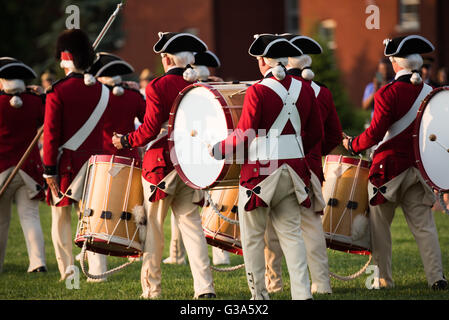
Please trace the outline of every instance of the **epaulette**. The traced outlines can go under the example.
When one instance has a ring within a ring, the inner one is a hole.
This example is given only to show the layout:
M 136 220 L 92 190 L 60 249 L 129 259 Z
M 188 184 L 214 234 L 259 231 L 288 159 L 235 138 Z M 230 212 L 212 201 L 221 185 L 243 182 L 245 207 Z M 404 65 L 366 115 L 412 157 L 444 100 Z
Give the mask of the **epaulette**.
M 62 79 L 57 80 L 50 85 L 46 90 L 46 94 L 47 94 L 53 91 L 56 86 L 68 79 L 68 77 L 63 77 L 65 78 L 60 78 Z

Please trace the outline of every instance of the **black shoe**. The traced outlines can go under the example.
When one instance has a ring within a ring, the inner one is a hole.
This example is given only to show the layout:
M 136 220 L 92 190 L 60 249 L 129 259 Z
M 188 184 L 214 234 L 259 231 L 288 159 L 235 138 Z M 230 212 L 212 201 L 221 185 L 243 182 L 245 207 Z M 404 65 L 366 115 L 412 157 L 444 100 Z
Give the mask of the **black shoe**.
M 212 293 L 204 293 L 206 294 L 202 294 L 198 296 L 198 299 L 211 299 L 216 298 L 216 294 Z
M 431 288 L 435 291 L 446 290 L 448 289 L 448 281 L 445 279 L 441 279 L 443 280 L 439 280 L 434 283 Z
M 47 270 L 45 266 L 40 266 L 42 267 L 39 267 L 29 272 L 30 273 L 45 272 L 47 272 Z

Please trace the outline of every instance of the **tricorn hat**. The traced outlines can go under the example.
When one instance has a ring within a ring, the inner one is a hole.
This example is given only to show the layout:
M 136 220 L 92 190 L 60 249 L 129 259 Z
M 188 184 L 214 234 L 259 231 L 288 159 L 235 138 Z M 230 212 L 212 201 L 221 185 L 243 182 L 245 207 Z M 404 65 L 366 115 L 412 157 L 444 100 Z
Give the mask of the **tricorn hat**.
M 93 62 L 94 58 L 94 51 L 88 37 L 86 33 L 79 29 L 70 29 L 62 32 L 59 36 L 57 40 L 56 49 L 56 58 L 61 60 L 61 55 L 64 54 L 69 55 L 71 60 L 73 59 L 73 62 L 76 68 L 83 70 L 87 70 Z
M 252 56 L 256 57 L 277 58 L 299 56 L 303 54 L 301 50 L 286 39 L 278 35 L 268 34 L 256 34 L 254 36 L 255 40 L 251 45 L 248 52 Z
M 94 62 L 88 71 L 96 77 L 111 77 L 133 73 L 134 71 L 133 67 L 128 63 L 119 57 L 115 55 L 105 52 L 96 53 L 96 57 Z
M 407 36 L 398 37 L 393 39 L 388 39 L 384 40 L 385 49 L 384 52 L 385 56 L 389 57 L 391 56 L 404 57 L 408 55 L 415 54 L 423 54 L 432 52 L 435 49 L 433 45 L 430 41 L 423 37 L 418 35 L 411 35 Z
M 203 52 L 207 50 L 207 46 L 201 39 L 194 35 L 189 33 L 167 32 L 159 32 L 159 39 L 153 48 L 155 53 L 168 53 L 173 54 L 184 51 L 195 52 Z
M 37 77 L 36 73 L 28 66 L 22 62 L 14 58 L 8 57 L 0 57 L 0 78 L 5 79 L 19 79 L 23 80 L 28 79 L 32 79 Z
M 201 65 L 209 67 L 216 68 L 220 67 L 220 61 L 216 55 L 213 52 L 209 51 L 205 51 L 203 52 L 197 53 L 194 55 L 195 59 L 194 65 L 198 65 L 197 66 Z
M 300 35 L 296 35 L 288 33 L 287 33 L 280 35 L 290 41 L 292 43 L 301 50 L 303 54 L 321 54 L 323 51 L 321 46 L 318 42 L 311 38 L 306 36 Z

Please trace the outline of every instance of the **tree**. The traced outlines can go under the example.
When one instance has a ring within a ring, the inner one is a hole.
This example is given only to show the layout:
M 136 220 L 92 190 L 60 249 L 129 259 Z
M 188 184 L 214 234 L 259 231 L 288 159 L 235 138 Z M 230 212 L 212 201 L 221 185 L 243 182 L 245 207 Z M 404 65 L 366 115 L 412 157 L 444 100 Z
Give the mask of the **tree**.
M 327 43 L 320 35 L 313 36 L 313 38 L 319 42 L 323 49 L 323 54 L 313 56 L 313 69 L 316 75 L 315 80 L 322 83 L 328 87 L 332 94 L 334 101 L 344 132 L 350 135 L 356 135 L 363 131 L 365 122 L 369 115 L 366 111 L 354 107 L 351 102 L 342 84 L 340 72 L 337 65 L 334 53 L 329 47 Z
M 57 37 L 66 27 L 66 20 L 68 16 L 65 12 L 66 6 L 75 5 L 80 8 L 80 27 L 89 34 L 89 38 L 93 42 L 116 7 L 120 0 L 65 0 L 61 1 L 43 0 L 39 1 L 31 0 L 0 0 L 0 29 L 7 31 L 6 40 L 0 43 L 0 55 L 14 57 L 31 66 L 38 75 L 47 70 L 62 76 L 62 71 L 58 66 L 58 61 L 55 57 L 55 46 Z M 121 15 L 118 15 L 99 47 L 96 51 L 115 51 L 123 45 L 124 34 L 121 24 Z

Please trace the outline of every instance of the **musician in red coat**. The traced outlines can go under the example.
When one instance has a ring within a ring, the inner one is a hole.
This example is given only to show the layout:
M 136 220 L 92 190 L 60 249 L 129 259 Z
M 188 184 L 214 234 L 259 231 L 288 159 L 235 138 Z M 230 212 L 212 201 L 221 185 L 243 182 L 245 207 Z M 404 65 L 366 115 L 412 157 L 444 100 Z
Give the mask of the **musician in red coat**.
M 108 154 L 125 157 L 133 158 L 137 161 L 136 165 L 141 165 L 141 159 L 138 148 L 124 149 L 116 149 L 112 143 L 111 138 L 114 133 L 125 134 L 135 129 L 135 117 L 142 123 L 145 115 L 145 100 L 138 89 L 133 88 L 127 83 L 123 81 L 122 76 L 133 73 L 134 69 L 131 65 L 119 57 L 110 53 L 102 52 L 96 54 L 96 60 L 88 71 L 93 75 L 102 83 L 110 89 L 110 95 L 107 108 L 103 116 L 103 154 Z
M 34 71 L 28 66 L 13 58 L 3 57 L 0 61 L 0 186 L 2 187 L 26 151 L 44 120 L 44 97 L 33 92 L 25 87 L 25 80 L 37 77 Z M 43 168 L 37 144 L 35 145 L 27 159 L 4 192 L 0 197 L 0 273 L 2 269 L 6 251 L 8 232 L 12 211 L 12 203 L 15 202 L 26 243 L 29 260 L 28 272 L 47 272 L 46 265 L 44 239 L 39 216 L 39 200 L 43 198 L 44 192 Z
M 318 208 L 324 206 L 321 187 L 324 178 L 322 168 L 322 156 L 331 152 L 342 141 L 342 130 L 330 90 L 323 85 L 312 80 L 315 75 L 311 69 L 312 61 L 311 54 L 322 54 L 322 49 L 318 42 L 309 37 L 290 34 L 281 35 L 302 50 L 303 54 L 295 57 L 289 57 L 288 73 L 312 88 L 317 99 L 317 104 L 323 125 L 324 135 L 323 140 L 306 154 L 306 159 L 311 171 L 311 175 L 313 195 L 312 202 L 317 201 Z M 320 212 L 304 211 L 301 227 L 306 248 L 308 265 L 312 281 L 312 293 L 332 293 L 330 282 L 326 243 L 321 220 Z M 277 292 L 283 290 L 282 277 L 282 253 L 279 242 L 271 227 L 265 236 L 266 244 L 265 254 L 267 263 L 266 278 L 268 292 Z
M 83 73 L 93 62 L 94 55 L 93 50 L 86 34 L 79 29 L 65 30 L 58 38 L 56 54 L 61 60 L 61 67 L 65 69 L 66 77 L 53 84 L 51 89 L 47 92 L 43 147 L 44 175 L 49 186 L 47 201 L 52 207 L 52 237 L 62 281 L 67 277 L 66 268 L 73 265 L 71 221 L 71 213 L 73 203 L 78 211 L 78 202 L 81 198 L 82 190 L 87 167 L 87 162 L 92 155 L 101 154 L 103 149 L 102 129 L 102 115 L 106 108 L 109 95 L 109 90 L 95 79 L 92 75 Z M 90 270 L 94 273 L 105 272 L 105 258 L 88 251 Z
M 423 62 L 420 54 L 432 52 L 435 47 L 426 39 L 416 34 L 385 41 L 385 55 L 390 58 L 396 75 L 395 80 L 381 88 L 374 96 L 375 105 L 374 112 L 370 127 L 357 137 L 343 140 L 346 148 L 357 154 L 377 144 L 370 170 L 368 189 L 370 208 L 371 243 L 374 263 L 379 267 L 379 287 L 394 287 L 391 266 L 391 237 L 390 228 L 396 207 L 401 206 L 410 229 L 414 236 L 420 251 L 428 284 L 435 290 L 447 288 L 447 282 L 444 276 L 438 236 L 431 208 L 435 200 L 432 190 L 425 182 L 416 166 L 413 150 L 413 129 L 418 108 L 423 100 L 433 88 L 423 83 L 418 71 Z
M 161 54 L 165 75 L 155 79 L 146 87 L 146 111 L 143 124 L 135 131 L 125 135 L 117 135 L 113 137 L 113 143 L 119 149 L 149 145 L 144 157 L 142 175 L 142 181 L 144 189 L 144 204 L 147 216 L 147 233 L 144 249 L 141 277 L 141 281 L 143 292 L 142 297 L 153 299 L 161 296 L 161 263 L 164 244 L 163 229 L 163 223 L 170 206 L 179 225 L 187 252 L 194 282 L 194 298 L 209 298 L 216 297 L 209 262 L 207 245 L 202 228 L 198 207 L 195 203 L 200 202 L 202 193 L 190 188 L 179 178 L 170 159 L 167 140 L 167 123 L 172 105 L 179 92 L 187 86 L 196 80 L 197 74 L 190 66 L 194 61 L 193 52 L 201 52 L 207 50 L 207 46 L 198 37 L 185 33 L 159 33 L 160 40 L 154 46 L 154 52 Z
M 312 210 L 309 195 L 310 187 L 310 171 L 304 156 L 322 139 L 322 120 L 313 112 L 318 108 L 313 90 L 302 82 L 286 74 L 285 66 L 288 62 L 288 56 L 302 55 L 302 51 L 282 37 L 265 34 L 255 36 L 256 39 L 250 47 L 249 53 L 257 58 L 260 72 L 265 78 L 248 88 L 245 97 L 241 116 L 236 130 L 223 141 L 216 144 L 212 149 L 214 157 L 218 159 L 230 157 L 241 148 L 248 150 L 248 156 L 242 165 L 239 192 L 239 215 L 242 246 L 248 283 L 253 299 L 270 299 L 265 284 L 264 236 L 268 219 L 270 219 L 285 256 L 290 276 L 292 299 L 310 299 L 311 296 L 305 249 L 301 228 L 301 211 Z

